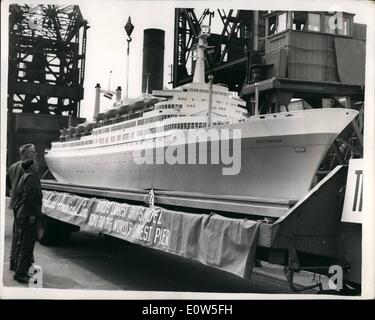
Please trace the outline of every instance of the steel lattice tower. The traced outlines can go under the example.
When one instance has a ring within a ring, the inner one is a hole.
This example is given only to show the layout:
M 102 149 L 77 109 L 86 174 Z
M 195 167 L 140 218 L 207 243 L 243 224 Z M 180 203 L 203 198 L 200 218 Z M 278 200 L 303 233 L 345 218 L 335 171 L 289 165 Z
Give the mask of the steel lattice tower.
M 68 115 L 79 116 L 79 106 L 83 96 L 83 88 L 85 67 L 86 44 L 88 24 L 83 18 L 78 6 L 48 5 L 18 5 L 14 4 L 9 6 L 9 64 L 8 87 L 8 112 L 37 113 L 55 115 Z
M 173 77 L 172 82 L 174 87 L 176 87 L 192 81 L 192 73 L 194 62 L 193 55 L 198 35 L 203 24 L 211 25 L 211 21 L 215 14 L 219 17 L 216 21 L 220 21 L 221 33 L 212 33 L 208 39 L 208 44 L 211 48 L 206 53 L 206 75 L 213 74 L 215 83 L 223 83 L 227 85 L 231 91 L 235 91 L 239 92 L 247 76 L 248 69 L 247 65 L 249 60 L 253 61 L 258 54 L 264 51 L 264 35 L 265 31 L 263 11 L 235 10 L 213 10 L 205 9 L 198 19 L 194 9 L 190 8 L 175 8 L 174 35 L 174 50 Z M 191 66 L 190 71 L 188 66 L 190 63 Z

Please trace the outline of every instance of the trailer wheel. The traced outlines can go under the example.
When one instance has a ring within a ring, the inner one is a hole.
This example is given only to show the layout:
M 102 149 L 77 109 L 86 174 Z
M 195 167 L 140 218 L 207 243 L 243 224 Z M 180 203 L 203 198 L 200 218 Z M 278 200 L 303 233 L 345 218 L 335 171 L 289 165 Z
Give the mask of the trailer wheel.
M 69 225 L 52 218 L 45 215 L 42 215 L 38 222 L 37 231 L 37 237 L 39 241 L 42 245 L 62 245 L 68 242 L 70 235 L 73 230 Z
M 70 226 L 61 222 L 57 222 L 57 234 L 56 241 L 55 243 L 59 245 L 63 245 L 67 243 L 69 241 L 72 230 Z
M 37 237 L 39 241 L 42 245 L 49 245 L 53 244 L 57 234 L 57 225 L 55 221 L 51 218 L 45 215 L 42 215 L 40 219 L 38 220 L 37 231 Z

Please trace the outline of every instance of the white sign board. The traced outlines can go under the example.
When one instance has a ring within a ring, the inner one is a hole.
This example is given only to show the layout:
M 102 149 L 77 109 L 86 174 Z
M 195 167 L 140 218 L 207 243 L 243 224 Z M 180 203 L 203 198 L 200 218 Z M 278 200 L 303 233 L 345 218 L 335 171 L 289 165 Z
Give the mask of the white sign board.
M 349 163 L 349 168 L 348 172 L 346 190 L 343 210 L 341 222 L 357 223 L 362 223 L 363 211 L 362 213 L 363 205 L 363 159 L 351 159 Z

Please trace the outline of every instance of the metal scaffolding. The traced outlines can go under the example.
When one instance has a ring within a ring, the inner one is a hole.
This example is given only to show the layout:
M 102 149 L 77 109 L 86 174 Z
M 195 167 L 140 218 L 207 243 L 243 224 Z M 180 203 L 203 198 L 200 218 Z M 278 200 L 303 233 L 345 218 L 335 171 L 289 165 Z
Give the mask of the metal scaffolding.
M 67 6 L 59 5 L 20 5 L 12 4 L 9 8 L 9 63 L 8 86 L 8 112 L 37 113 L 55 115 L 68 115 L 79 116 L 80 101 L 83 97 L 83 88 L 85 69 L 86 46 L 88 23 L 83 18 L 78 6 L 72 5 Z
M 239 92 L 243 84 L 247 77 L 247 66 L 249 57 L 253 57 L 255 53 L 262 52 L 264 48 L 265 25 L 262 11 L 236 10 L 227 10 L 217 9 L 216 11 L 204 10 L 199 19 L 197 17 L 194 9 L 184 8 L 177 8 L 175 14 L 174 53 L 173 74 L 173 78 L 172 82 L 174 87 L 191 82 L 192 78 L 191 71 L 188 67 L 189 63 L 193 67 L 194 63 L 193 54 L 197 37 L 203 24 L 211 26 L 211 22 L 216 13 L 220 19 L 221 33 L 212 33 L 208 39 L 208 45 L 212 48 L 206 54 L 206 75 L 213 74 L 215 83 L 223 83 L 227 85 L 231 91 L 235 91 Z

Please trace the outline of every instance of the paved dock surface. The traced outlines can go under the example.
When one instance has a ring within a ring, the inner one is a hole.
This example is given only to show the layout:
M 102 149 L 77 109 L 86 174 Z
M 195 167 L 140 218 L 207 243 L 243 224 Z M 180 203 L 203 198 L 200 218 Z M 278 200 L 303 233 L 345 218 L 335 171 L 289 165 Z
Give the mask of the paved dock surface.
M 34 253 L 36 263 L 43 268 L 43 288 L 70 289 L 115 290 L 148 291 L 208 292 L 226 293 L 293 293 L 286 282 L 282 271 L 282 267 L 269 265 L 255 268 L 250 280 L 240 278 L 234 275 L 186 259 L 110 237 L 104 237 L 94 233 L 80 231 L 72 234 L 71 238 L 66 245 L 50 247 L 40 245 L 37 241 Z M 14 287 L 28 287 L 13 280 L 13 273 L 9 271 L 9 264 L 8 260 L 10 248 L 11 236 L 12 213 L 6 210 L 5 241 L 5 255 L 3 281 L 5 286 Z M 299 278 L 307 284 L 311 284 L 311 275 L 303 276 Z

